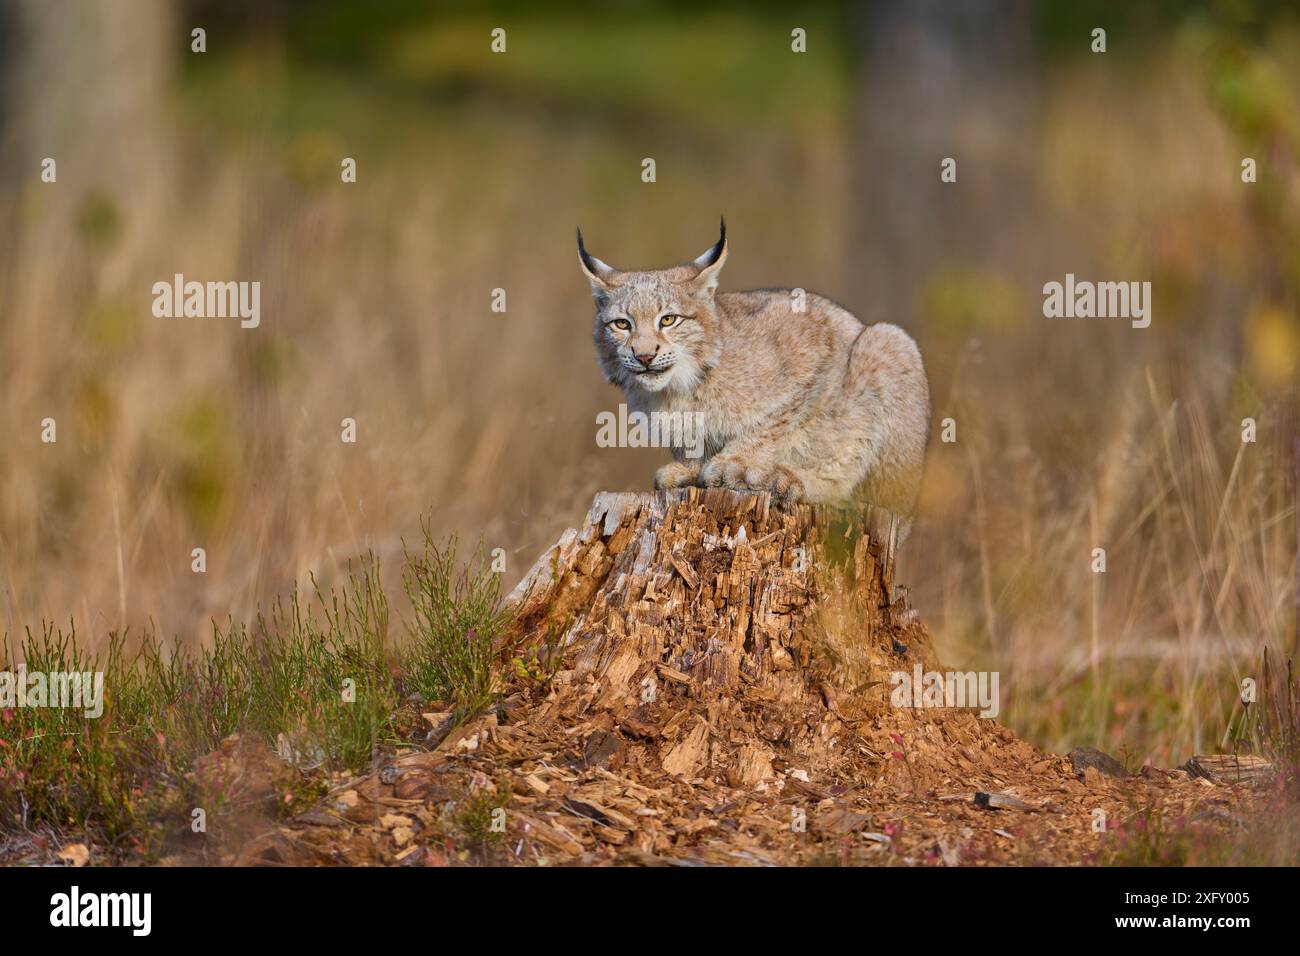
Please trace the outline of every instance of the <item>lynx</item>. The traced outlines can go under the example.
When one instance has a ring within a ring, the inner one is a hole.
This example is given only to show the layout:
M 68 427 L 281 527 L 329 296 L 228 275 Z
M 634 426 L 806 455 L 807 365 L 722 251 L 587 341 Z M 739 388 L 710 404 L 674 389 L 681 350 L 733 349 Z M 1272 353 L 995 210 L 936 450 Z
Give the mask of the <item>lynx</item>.
M 680 446 L 672 449 L 674 461 L 657 470 L 654 487 L 664 489 L 696 485 L 768 493 L 782 506 L 801 502 L 871 508 L 873 531 L 887 536 L 891 550 L 907 537 L 914 514 L 929 433 L 930 393 L 921 355 L 913 339 L 898 326 L 883 323 L 867 326 L 830 299 L 800 290 L 770 289 L 742 292 L 717 292 L 719 275 L 728 255 L 725 219 L 715 245 L 685 265 L 654 271 L 621 271 L 588 254 L 578 230 L 578 259 L 596 300 L 594 342 L 605 378 L 624 389 L 629 407 L 646 413 L 703 412 L 704 455 L 691 459 Z

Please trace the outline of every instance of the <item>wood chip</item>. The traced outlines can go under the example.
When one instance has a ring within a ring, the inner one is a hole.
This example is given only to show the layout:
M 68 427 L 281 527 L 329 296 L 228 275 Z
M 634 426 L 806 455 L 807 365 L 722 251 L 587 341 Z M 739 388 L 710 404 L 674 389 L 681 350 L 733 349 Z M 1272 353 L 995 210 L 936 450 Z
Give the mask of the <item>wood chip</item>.
M 1195 777 L 1206 779 L 1218 784 L 1242 784 L 1254 787 L 1266 786 L 1274 779 L 1276 771 L 1270 761 L 1258 756 L 1244 755 L 1197 755 L 1183 765 L 1183 769 Z

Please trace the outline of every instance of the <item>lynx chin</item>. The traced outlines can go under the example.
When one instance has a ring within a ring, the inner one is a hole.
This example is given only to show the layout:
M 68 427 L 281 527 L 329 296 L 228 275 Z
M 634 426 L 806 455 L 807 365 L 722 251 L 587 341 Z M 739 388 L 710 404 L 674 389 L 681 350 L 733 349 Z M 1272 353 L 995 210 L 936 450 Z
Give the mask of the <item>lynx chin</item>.
M 917 345 L 899 326 L 881 323 L 867 326 L 834 302 L 810 292 L 798 298 L 789 288 L 718 293 L 719 274 L 728 256 L 725 220 L 718 241 L 705 253 L 683 265 L 656 271 L 621 271 L 588 254 L 578 231 L 578 259 L 596 300 L 594 343 L 606 379 L 624 389 L 629 407 L 647 413 L 702 412 L 704 456 L 690 459 L 683 448 L 672 448 L 674 461 L 656 471 L 655 487 L 663 489 L 694 485 L 769 492 L 783 506 L 799 502 L 872 507 L 874 529 L 883 535 L 893 528 L 892 546 L 906 538 L 914 514 L 929 433 L 930 405 L 928 381 Z

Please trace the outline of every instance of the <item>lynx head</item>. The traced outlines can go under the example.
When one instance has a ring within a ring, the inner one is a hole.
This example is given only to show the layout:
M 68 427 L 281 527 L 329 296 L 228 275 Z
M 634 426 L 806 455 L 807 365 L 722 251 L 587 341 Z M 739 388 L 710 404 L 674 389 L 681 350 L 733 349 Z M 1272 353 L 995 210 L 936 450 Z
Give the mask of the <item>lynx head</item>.
M 708 251 L 686 264 L 663 270 L 640 272 L 621 272 L 587 253 L 578 230 L 579 263 L 590 283 L 597 306 L 594 335 L 599 361 L 608 380 L 628 390 L 635 388 L 648 392 L 690 391 L 706 371 L 718 363 L 720 352 L 719 324 L 713 301 L 719 274 L 727 255 L 725 221 L 721 223 L 719 239 Z

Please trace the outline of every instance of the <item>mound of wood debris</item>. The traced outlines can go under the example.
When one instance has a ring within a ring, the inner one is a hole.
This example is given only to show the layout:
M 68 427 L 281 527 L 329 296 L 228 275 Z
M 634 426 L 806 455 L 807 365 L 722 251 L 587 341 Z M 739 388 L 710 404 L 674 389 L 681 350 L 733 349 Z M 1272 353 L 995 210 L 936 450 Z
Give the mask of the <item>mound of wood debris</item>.
M 1139 814 L 1230 827 L 1252 799 L 1239 761 L 1210 772 L 1126 768 L 1096 750 L 1046 755 L 973 708 L 896 705 L 892 675 L 939 671 L 929 634 L 892 580 L 891 561 L 858 519 L 807 507 L 779 511 L 763 496 L 693 488 L 676 492 L 598 495 L 581 528 L 567 531 L 512 593 L 520 672 L 496 710 L 447 732 L 448 720 L 431 713 L 429 748 L 400 753 L 371 776 L 341 782 L 311 812 L 268 829 L 228 860 L 239 863 L 438 864 L 464 862 L 508 864 L 1080 863 L 1098 859 Z

